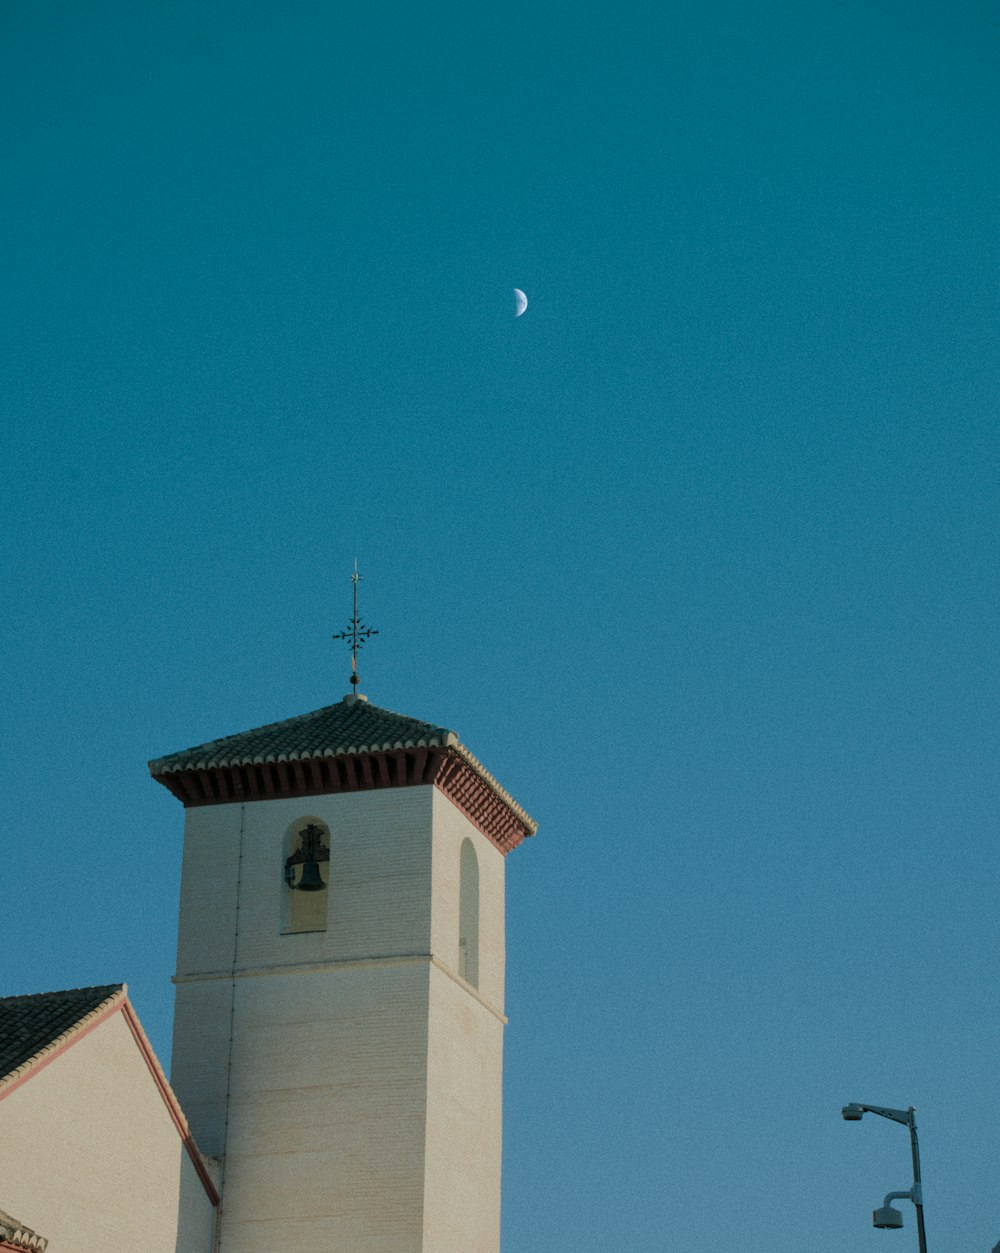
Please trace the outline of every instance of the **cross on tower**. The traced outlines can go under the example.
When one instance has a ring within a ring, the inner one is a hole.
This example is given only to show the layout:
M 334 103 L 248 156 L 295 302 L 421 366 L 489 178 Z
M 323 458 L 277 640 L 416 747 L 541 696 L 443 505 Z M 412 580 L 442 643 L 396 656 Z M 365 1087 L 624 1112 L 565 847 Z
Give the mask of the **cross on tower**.
M 357 671 L 357 655 L 366 640 L 371 636 L 379 633 L 377 629 L 365 626 L 358 616 L 358 585 L 363 577 L 358 573 L 357 562 L 355 558 L 353 573 L 351 577 L 353 586 L 353 614 L 349 628 L 332 636 L 334 640 L 344 639 L 350 641 L 352 656 L 352 673 L 350 679 L 352 690 L 356 695 L 358 685 L 360 681 Z

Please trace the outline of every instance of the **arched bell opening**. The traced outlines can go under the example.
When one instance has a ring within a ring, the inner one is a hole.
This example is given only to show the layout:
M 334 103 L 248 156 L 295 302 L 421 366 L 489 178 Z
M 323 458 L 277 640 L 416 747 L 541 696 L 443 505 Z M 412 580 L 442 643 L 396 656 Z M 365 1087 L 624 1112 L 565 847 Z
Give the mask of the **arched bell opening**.
M 281 931 L 286 932 L 326 931 L 330 854 L 330 832 L 326 824 L 316 817 L 305 816 L 292 822 L 285 832 L 282 847 Z

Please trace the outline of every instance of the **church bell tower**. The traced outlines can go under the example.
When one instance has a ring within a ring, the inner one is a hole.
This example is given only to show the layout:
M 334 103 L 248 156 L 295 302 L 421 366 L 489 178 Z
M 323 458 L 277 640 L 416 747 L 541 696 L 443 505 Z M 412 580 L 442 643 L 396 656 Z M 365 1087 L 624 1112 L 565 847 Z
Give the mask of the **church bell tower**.
M 181 800 L 186 809 L 171 1080 L 200 1148 L 222 1163 L 221 1253 L 313 1253 L 499 1253 L 502 1043 L 504 1016 L 504 875 L 506 855 L 535 830 L 535 823 L 465 747 L 454 731 L 374 706 L 355 690 L 332 706 L 151 761 L 151 775 Z

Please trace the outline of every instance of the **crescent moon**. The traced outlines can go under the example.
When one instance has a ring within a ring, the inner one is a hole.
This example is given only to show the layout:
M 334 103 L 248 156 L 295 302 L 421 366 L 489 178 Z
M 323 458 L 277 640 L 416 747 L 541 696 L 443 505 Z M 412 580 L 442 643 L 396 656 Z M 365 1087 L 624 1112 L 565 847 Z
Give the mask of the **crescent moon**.
M 526 310 L 528 303 L 525 293 L 519 289 L 515 288 L 514 292 L 516 304 L 515 318 L 521 316 Z

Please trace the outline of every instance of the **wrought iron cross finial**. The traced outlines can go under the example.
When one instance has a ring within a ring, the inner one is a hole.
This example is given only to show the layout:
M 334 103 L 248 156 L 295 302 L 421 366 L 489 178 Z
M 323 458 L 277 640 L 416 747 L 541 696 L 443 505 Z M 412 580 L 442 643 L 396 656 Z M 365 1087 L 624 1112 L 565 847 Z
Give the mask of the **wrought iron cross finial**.
M 366 640 L 371 636 L 379 633 L 377 629 L 365 626 L 358 615 L 358 585 L 363 576 L 358 573 L 357 560 L 355 559 L 353 573 L 351 577 L 353 586 L 353 614 L 349 628 L 331 637 L 336 640 L 342 639 L 350 641 L 352 656 L 352 673 L 350 679 L 352 690 L 356 695 L 358 685 L 360 681 L 357 671 L 357 655 Z

